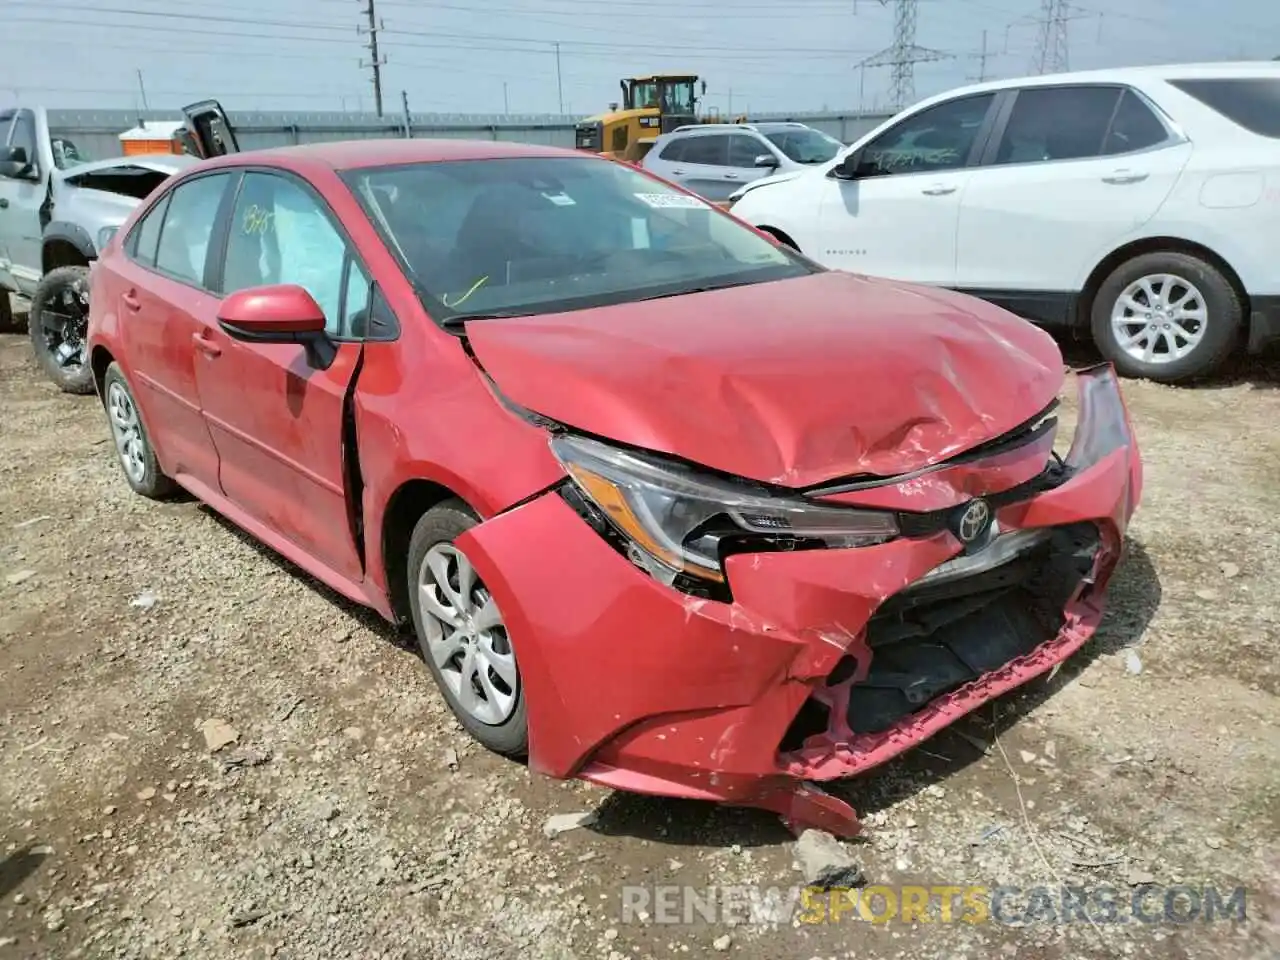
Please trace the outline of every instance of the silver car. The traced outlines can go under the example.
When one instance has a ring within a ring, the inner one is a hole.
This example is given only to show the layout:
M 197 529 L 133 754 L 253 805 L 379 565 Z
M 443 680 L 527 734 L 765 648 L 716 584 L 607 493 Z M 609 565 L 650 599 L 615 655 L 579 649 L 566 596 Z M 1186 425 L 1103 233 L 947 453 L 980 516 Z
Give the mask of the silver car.
M 802 169 L 829 161 L 843 148 L 843 143 L 818 130 L 798 122 L 766 122 L 746 124 L 703 124 L 683 126 L 658 138 L 642 162 L 643 167 L 712 201 L 723 201 L 744 184 L 768 175 Z

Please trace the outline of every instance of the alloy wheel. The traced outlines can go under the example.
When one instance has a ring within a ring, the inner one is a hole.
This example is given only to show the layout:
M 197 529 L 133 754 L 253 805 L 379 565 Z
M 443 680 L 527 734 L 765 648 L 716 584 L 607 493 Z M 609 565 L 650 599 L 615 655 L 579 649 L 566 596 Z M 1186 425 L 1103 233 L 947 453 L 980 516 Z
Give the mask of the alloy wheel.
M 1152 274 L 1137 279 L 1124 289 L 1114 304 L 1111 319 L 1112 334 L 1118 347 L 1134 359 L 1146 364 L 1163 364 L 1182 359 L 1197 348 L 1204 336 L 1208 320 L 1208 313 L 1204 297 L 1198 288 L 1185 278 L 1171 274 Z
M 111 382 L 107 392 L 107 403 L 110 426 L 122 466 L 129 478 L 136 484 L 143 483 L 146 471 L 146 442 L 132 397 L 120 382 Z
M 418 572 L 419 603 L 426 635 L 426 649 L 459 708 L 484 725 L 497 726 L 508 720 L 517 707 L 520 679 L 513 652 L 498 605 L 465 555 L 450 543 L 439 543 L 428 549 Z

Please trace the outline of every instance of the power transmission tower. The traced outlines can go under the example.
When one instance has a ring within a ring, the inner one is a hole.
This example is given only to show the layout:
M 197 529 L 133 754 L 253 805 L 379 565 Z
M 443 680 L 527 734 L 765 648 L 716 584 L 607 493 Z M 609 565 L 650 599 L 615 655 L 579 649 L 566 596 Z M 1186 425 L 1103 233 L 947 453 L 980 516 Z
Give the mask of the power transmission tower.
M 1041 16 L 1039 20 L 1039 35 L 1032 68 L 1037 74 L 1064 72 L 1069 69 L 1068 44 L 1069 46 L 1068 23 L 1073 18 L 1068 0 L 1041 0 Z
M 360 67 L 370 67 L 372 71 L 372 80 L 374 92 L 376 113 L 378 117 L 383 117 L 383 107 L 381 69 L 387 62 L 385 57 L 380 58 L 378 50 L 378 33 L 381 28 L 381 24 L 376 15 L 375 8 L 375 0 L 367 0 L 367 6 L 362 12 L 367 16 L 368 28 L 357 28 L 357 33 L 362 33 L 367 29 L 369 40 L 368 49 L 371 55 L 370 63 L 361 63 Z
M 873 67 L 888 66 L 892 67 L 890 97 L 890 106 L 896 110 L 915 102 L 914 67 L 916 63 L 947 59 L 950 55 L 944 52 L 919 46 L 915 43 L 918 0 L 880 0 L 881 5 L 894 4 L 894 40 L 891 46 L 859 62 L 859 67 Z

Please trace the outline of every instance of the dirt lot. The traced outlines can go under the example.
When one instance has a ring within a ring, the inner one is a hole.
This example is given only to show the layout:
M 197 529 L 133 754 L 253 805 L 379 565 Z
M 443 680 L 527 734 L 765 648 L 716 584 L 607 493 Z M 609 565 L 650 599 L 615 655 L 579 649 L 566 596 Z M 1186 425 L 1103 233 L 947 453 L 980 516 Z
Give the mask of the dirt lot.
M 556 784 L 474 747 L 452 721 L 415 653 L 384 626 L 253 544 L 193 501 L 156 505 L 131 495 L 116 465 L 97 401 L 61 395 L 34 371 L 24 336 L 1 336 L 0 347 L 0 895 L 0 957 L 579 958 L 703 957 L 1274 957 L 1280 954 L 1280 668 L 1280 473 L 1280 364 L 1192 391 L 1129 383 L 1126 389 L 1146 459 L 1147 486 L 1102 635 L 1043 690 L 1013 698 L 931 741 L 878 777 L 846 786 L 869 822 L 868 840 L 852 847 L 872 884 L 1113 885 L 1125 902 L 1141 883 L 1247 888 L 1247 920 L 1065 923 L 897 923 L 712 923 L 695 913 L 685 925 L 623 917 L 624 885 L 754 885 L 786 889 L 799 882 L 789 837 L 767 814 L 619 795 L 579 783 Z M 550 815 L 598 809 L 597 823 L 548 840 L 542 829 Z M 228 732 L 237 739 L 212 753 L 204 735 Z M 1164 891 L 1156 889 L 1147 909 L 1159 915 Z

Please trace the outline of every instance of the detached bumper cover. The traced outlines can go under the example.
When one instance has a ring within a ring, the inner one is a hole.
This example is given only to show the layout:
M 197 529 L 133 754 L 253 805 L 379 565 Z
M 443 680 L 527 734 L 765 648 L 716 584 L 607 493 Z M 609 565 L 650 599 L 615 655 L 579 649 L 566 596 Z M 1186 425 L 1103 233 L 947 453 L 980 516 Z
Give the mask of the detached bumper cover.
M 554 493 L 477 526 L 459 541 L 501 604 L 526 685 L 532 767 L 555 777 L 577 776 L 620 789 L 754 806 L 776 811 L 796 825 L 816 825 L 848 837 L 861 829 L 852 807 L 819 789 L 817 782 L 863 773 L 919 743 L 978 706 L 1049 670 L 1085 644 L 1101 620 L 1103 592 L 1120 555 L 1124 531 L 1140 497 L 1142 480 L 1138 450 L 1113 370 L 1106 365 L 1079 373 L 1079 425 L 1058 486 L 1011 502 L 999 499 L 1026 473 L 1003 452 L 994 467 L 976 463 L 837 497 L 842 502 L 882 505 L 899 497 L 928 509 L 951 509 L 959 497 L 992 496 L 999 533 L 983 549 L 969 551 L 946 529 L 869 548 L 734 555 L 725 563 L 734 603 L 699 600 L 658 584 L 613 550 Z M 1027 455 L 1044 458 L 1043 445 L 1030 444 Z

